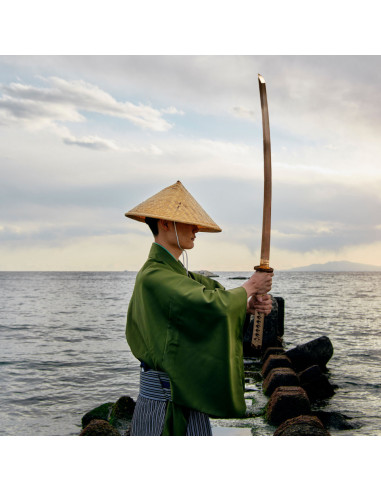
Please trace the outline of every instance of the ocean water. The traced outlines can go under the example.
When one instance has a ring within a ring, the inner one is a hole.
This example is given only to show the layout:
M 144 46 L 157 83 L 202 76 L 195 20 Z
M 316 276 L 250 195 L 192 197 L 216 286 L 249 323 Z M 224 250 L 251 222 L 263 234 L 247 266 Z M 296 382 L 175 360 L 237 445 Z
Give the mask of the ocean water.
M 103 403 L 116 401 L 122 394 L 137 398 L 139 386 L 139 364 L 130 352 L 125 339 L 125 324 L 127 307 L 135 281 L 135 272 L 0 272 L 0 404 L 1 408 L 0 435 L 16 436 L 59 435 L 78 435 L 81 429 L 81 418 L 86 412 Z M 319 409 L 339 412 L 351 417 L 356 429 L 330 432 L 334 435 L 381 435 L 381 272 L 351 273 L 275 272 L 272 294 L 285 298 L 285 347 L 290 348 L 323 335 L 329 336 L 334 348 L 334 354 L 328 365 L 330 382 L 338 387 L 335 396 L 318 404 Z M 259 418 L 242 421 L 212 421 L 214 435 L 272 435 L 274 430 Z M 238 287 L 244 281 L 228 279 L 235 276 L 249 276 L 251 272 L 216 272 L 219 276 L 218 280 L 227 288 Z M 267 400 L 255 384 L 249 397 L 253 397 L 253 405 L 262 406 Z

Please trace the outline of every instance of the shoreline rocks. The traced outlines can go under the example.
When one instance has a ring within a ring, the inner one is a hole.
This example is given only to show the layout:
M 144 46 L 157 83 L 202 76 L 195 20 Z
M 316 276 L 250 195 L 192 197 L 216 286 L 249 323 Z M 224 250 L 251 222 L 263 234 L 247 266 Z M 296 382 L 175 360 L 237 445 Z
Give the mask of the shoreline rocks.
M 122 396 L 114 403 L 106 403 L 95 408 L 85 414 L 82 418 L 82 430 L 79 435 L 83 436 L 90 435 L 107 435 L 114 436 L 129 435 L 130 431 L 130 426 L 135 405 L 134 400 L 128 396 Z
M 328 361 L 333 352 L 333 348 L 328 337 L 321 337 L 317 339 L 284 352 L 278 347 L 268 347 L 262 358 L 262 374 L 265 378 L 262 385 L 263 393 L 270 397 L 266 407 L 265 418 L 271 425 L 279 425 L 274 435 L 330 435 L 317 415 L 312 415 L 311 403 L 331 397 L 334 393 L 334 389 L 322 371 L 322 365 L 325 369 Z M 297 373 L 297 370 L 313 362 L 315 363 Z
M 119 436 L 121 435 L 118 430 L 105 420 L 101 419 L 92 419 L 87 425 L 81 432 L 79 435 L 82 436 Z
M 114 403 L 108 402 L 97 407 L 86 413 L 82 418 L 82 428 L 85 428 L 91 421 L 96 419 L 108 421 L 110 415 L 113 407 Z
M 311 402 L 319 400 L 326 399 L 333 396 L 335 392 L 333 387 L 330 383 L 328 379 L 322 372 L 318 365 L 314 365 L 306 369 L 298 374 L 301 386 L 306 392 Z
M 297 372 L 302 371 L 305 369 L 314 365 L 318 365 L 323 371 L 327 371 L 326 365 L 333 355 L 333 347 L 330 339 L 326 336 L 322 336 L 304 344 L 299 345 L 285 352 L 285 354 L 291 361 Z
M 279 387 L 284 386 L 299 386 L 299 380 L 294 370 L 290 367 L 279 367 L 271 370 L 266 378 L 263 383 L 263 391 L 266 396 L 271 396 L 274 391 Z
M 330 435 L 325 425 L 330 426 L 335 425 L 345 429 L 351 426 L 343 416 L 337 415 L 330 416 L 327 412 L 313 412 L 310 405 L 334 396 L 335 391 L 326 375 L 327 365 L 333 354 L 333 345 L 327 336 L 323 336 L 285 351 L 283 345 L 284 325 L 284 299 L 279 297 L 273 297 L 273 310 L 265 319 L 263 334 L 263 342 L 261 350 L 253 350 L 250 344 L 253 328 L 253 315 L 244 330 L 244 356 L 261 358 L 262 391 L 269 399 L 265 407 L 264 416 L 269 424 L 279 426 L 273 435 Z
M 277 368 L 283 367 L 284 368 L 290 368 L 292 367 L 290 359 L 286 356 L 282 354 L 270 354 L 263 365 L 262 370 L 262 376 L 265 378 L 272 369 Z
M 331 435 L 325 428 L 320 420 L 316 416 L 306 415 L 302 415 L 289 419 L 282 423 L 277 429 L 274 434 L 274 436 L 329 436 Z
M 310 402 L 306 393 L 300 386 L 280 386 L 272 394 L 266 408 L 266 419 L 272 424 L 278 425 L 291 418 L 310 413 L 311 409 Z

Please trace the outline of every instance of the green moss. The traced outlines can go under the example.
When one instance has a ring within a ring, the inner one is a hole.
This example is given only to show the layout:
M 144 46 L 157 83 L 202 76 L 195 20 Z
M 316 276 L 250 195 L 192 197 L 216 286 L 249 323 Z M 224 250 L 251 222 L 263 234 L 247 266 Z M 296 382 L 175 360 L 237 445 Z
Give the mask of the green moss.
M 109 402 L 108 402 L 97 407 L 86 413 L 82 418 L 82 428 L 84 428 L 89 424 L 91 420 L 98 419 L 108 421 L 113 407 L 115 403 Z
M 127 396 L 122 396 L 113 406 L 110 415 L 109 421 L 111 424 L 116 426 L 125 425 L 126 421 L 131 421 L 135 406 L 133 399 Z

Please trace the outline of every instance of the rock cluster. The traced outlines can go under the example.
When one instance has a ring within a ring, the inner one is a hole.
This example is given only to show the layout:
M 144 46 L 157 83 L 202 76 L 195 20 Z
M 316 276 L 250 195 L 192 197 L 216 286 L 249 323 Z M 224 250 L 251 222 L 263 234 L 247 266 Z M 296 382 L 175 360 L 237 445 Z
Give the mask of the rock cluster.
M 92 419 L 89 423 L 81 432 L 79 435 L 82 436 L 120 436 L 119 431 L 106 421 L 101 419 Z
M 331 397 L 334 393 L 333 387 L 323 372 L 329 359 L 333 353 L 333 347 L 328 337 L 321 337 L 312 341 L 283 352 L 279 347 L 269 348 L 265 351 L 262 360 L 262 374 L 265 378 L 263 382 L 263 392 L 270 398 L 266 407 L 266 418 L 269 423 L 280 426 L 273 435 L 330 435 L 319 418 L 311 413 L 311 402 Z
M 332 397 L 335 389 L 327 377 L 327 364 L 333 354 L 333 345 L 327 336 L 323 336 L 286 351 L 283 346 L 284 324 L 284 299 L 280 297 L 273 297 L 272 312 L 265 319 L 264 323 L 262 349 L 258 350 L 251 347 L 254 316 L 248 317 L 244 328 L 244 353 L 245 357 L 261 358 L 262 367 L 261 371 L 263 392 L 269 399 L 264 412 L 265 418 L 270 424 L 279 426 L 274 435 L 330 435 L 326 427 L 333 429 L 347 429 L 356 427 L 348 422 L 349 418 L 336 412 L 312 412 L 311 404 Z
M 302 415 L 289 419 L 282 423 L 277 429 L 274 434 L 276 436 L 329 436 L 330 434 L 325 428 L 321 422 L 316 416 L 308 415 Z
M 107 436 L 114 436 L 129 435 L 130 431 L 130 426 L 135 404 L 134 400 L 128 396 L 122 396 L 114 403 L 106 403 L 95 408 L 85 414 L 82 418 L 82 430 L 80 434 L 82 436 Z

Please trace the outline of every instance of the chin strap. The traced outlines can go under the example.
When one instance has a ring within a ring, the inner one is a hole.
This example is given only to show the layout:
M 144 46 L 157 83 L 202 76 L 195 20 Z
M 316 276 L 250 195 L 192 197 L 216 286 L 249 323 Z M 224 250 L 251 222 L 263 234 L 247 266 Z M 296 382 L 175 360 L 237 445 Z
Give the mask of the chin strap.
M 183 263 L 184 267 L 185 267 L 188 275 L 188 257 L 187 253 L 180 245 L 179 241 L 176 227 L 176 223 L 174 222 L 173 222 L 175 230 L 177 241 L 178 246 L 181 251 L 182 251 L 182 255 Z M 186 267 L 185 266 L 184 255 L 185 252 L 186 262 Z

